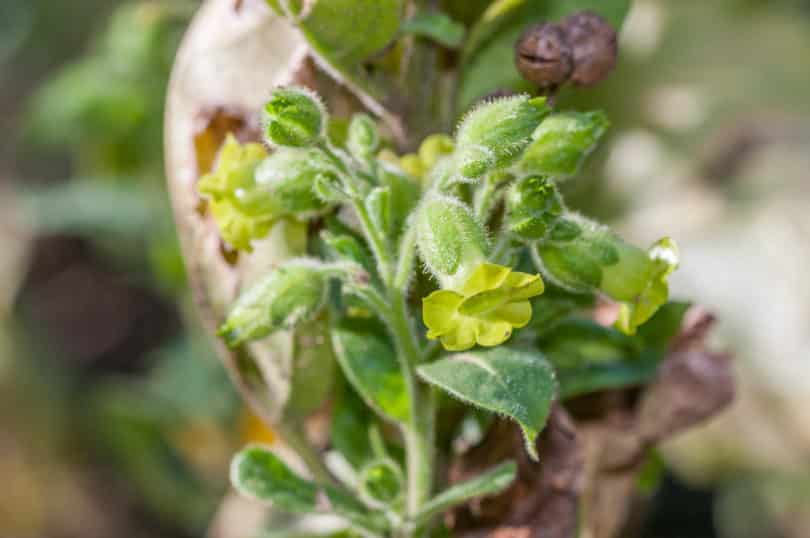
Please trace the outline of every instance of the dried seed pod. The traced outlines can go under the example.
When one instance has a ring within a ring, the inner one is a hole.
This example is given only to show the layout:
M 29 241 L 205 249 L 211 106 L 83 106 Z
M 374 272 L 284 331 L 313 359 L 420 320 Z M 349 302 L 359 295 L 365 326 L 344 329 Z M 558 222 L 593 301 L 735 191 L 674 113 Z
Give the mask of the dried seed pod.
M 516 65 L 523 77 L 542 88 L 552 88 L 560 85 L 568 80 L 574 69 L 574 60 L 572 48 L 569 44 L 564 28 L 560 25 L 552 23 L 541 23 L 529 27 L 522 35 L 516 45 Z
M 586 86 L 596 84 L 605 78 L 615 66 L 618 52 L 617 33 L 607 21 L 595 13 L 588 11 L 583 11 L 571 15 L 562 20 L 560 24 L 564 30 L 567 41 L 571 49 L 573 57 L 573 71 L 569 79 L 577 85 Z

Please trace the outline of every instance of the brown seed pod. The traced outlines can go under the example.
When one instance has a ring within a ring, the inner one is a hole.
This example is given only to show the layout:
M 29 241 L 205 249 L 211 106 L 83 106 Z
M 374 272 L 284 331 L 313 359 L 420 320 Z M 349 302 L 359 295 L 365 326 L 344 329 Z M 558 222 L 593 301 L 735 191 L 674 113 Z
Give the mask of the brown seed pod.
M 560 25 L 552 23 L 541 23 L 529 27 L 521 36 L 516 45 L 516 66 L 524 78 L 542 88 L 553 88 L 566 82 L 574 69 L 572 49 L 569 44 L 564 30 Z
M 571 81 L 578 85 L 586 86 L 595 84 L 607 77 L 611 70 L 615 67 L 618 53 L 617 35 L 615 31 L 607 21 L 595 13 L 588 11 L 583 11 L 571 15 L 563 19 L 560 24 L 564 30 L 568 43 L 572 51 L 574 67 L 570 77 Z

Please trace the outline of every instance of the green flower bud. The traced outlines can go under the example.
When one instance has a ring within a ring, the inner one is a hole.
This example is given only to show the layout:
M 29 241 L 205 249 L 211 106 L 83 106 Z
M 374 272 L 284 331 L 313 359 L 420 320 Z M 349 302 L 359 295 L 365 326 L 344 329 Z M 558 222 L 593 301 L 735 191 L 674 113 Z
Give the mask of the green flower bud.
M 518 181 L 510 190 L 506 198 L 507 216 L 507 228 L 510 232 L 523 239 L 530 240 L 536 240 L 544 238 L 550 231 L 565 210 L 564 203 L 561 196 L 553 183 L 543 177 L 531 176 Z
M 467 114 L 459 128 L 456 139 L 456 164 L 458 171 L 464 179 L 474 180 L 493 169 L 509 165 L 516 160 L 531 140 L 531 135 L 549 111 L 545 104 L 545 98 L 531 98 L 525 94 L 493 100 L 479 106 Z
M 380 139 L 377 126 L 373 119 L 365 114 L 355 114 L 352 119 L 348 129 L 347 148 L 353 156 L 359 159 L 367 159 L 374 155 L 378 150 L 380 145 Z
M 302 149 L 286 148 L 278 151 L 263 161 L 256 170 L 255 175 L 256 189 L 246 190 L 237 193 L 237 199 L 246 206 L 246 211 L 268 212 L 275 211 L 277 215 L 292 216 L 301 219 L 308 218 L 324 208 L 324 202 L 316 193 L 314 187 L 317 180 L 322 177 L 330 180 L 336 177 L 336 172 L 327 158 L 321 151 L 313 148 Z
M 382 508 L 392 505 L 401 499 L 404 488 L 404 476 L 398 465 L 392 460 L 384 459 L 370 462 L 360 470 L 358 480 L 360 494 L 369 505 L 376 508 Z
M 575 112 L 565 112 L 547 117 L 537 128 L 532 135 L 532 141 L 522 156 L 519 167 L 524 173 L 564 178 L 576 174 L 582 163 L 595 147 L 608 128 L 607 116 L 602 112 L 579 113 Z
M 484 262 L 488 248 L 487 239 L 483 228 L 475 219 L 469 207 L 455 198 L 443 196 L 436 196 L 427 200 L 419 210 L 416 223 L 417 229 L 417 243 L 422 259 L 431 272 L 440 280 L 443 288 L 453 289 L 462 285 L 472 271 Z
M 274 90 L 264 109 L 264 132 L 266 140 L 270 145 L 281 146 L 301 147 L 311 145 L 318 141 L 324 134 L 324 128 L 327 122 L 327 113 L 318 96 L 306 88 L 298 87 L 280 88 Z
M 272 271 L 268 277 L 256 284 L 239 297 L 218 333 L 229 347 L 236 347 L 246 342 L 262 338 L 277 330 L 290 328 L 299 323 L 313 318 L 325 303 L 328 271 L 319 261 L 307 259 L 301 259 L 288 262 Z
M 538 265 L 546 277 L 565 289 L 576 292 L 587 292 L 603 288 L 603 273 L 606 267 L 617 264 L 620 259 L 620 248 L 630 247 L 608 229 L 573 213 L 568 213 L 561 216 L 554 222 L 545 238 L 538 243 L 536 247 Z

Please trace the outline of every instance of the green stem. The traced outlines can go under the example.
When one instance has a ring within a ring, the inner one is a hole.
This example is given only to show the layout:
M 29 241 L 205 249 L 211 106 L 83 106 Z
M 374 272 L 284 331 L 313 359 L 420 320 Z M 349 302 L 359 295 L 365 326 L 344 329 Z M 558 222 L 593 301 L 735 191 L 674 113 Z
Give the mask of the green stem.
M 403 292 L 395 288 L 391 293 L 392 312 L 390 318 L 392 332 L 394 336 L 403 375 L 410 398 L 410 422 L 403 426 L 403 434 L 406 447 L 408 489 L 407 502 L 408 515 L 415 515 L 429 498 L 432 486 L 435 405 L 432 390 L 417 379 L 414 368 L 422 361 L 422 355 L 416 343 L 413 329 L 410 323 L 406 301 Z
M 379 273 L 387 285 L 390 285 L 392 277 L 392 262 L 387 242 L 381 235 L 373 224 L 369 215 L 368 211 L 362 201 L 358 200 L 354 200 L 353 205 L 363 228 L 364 234 L 368 240 L 371 248 L 379 267 Z
M 288 446 L 299 456 L 316 481 L 323 483 L 330 484 L 334 483 L 332 476 L 326 467 L 317 451 L 307 439 L 304 433 L 297 427 L 282 423 L 273 427 Z

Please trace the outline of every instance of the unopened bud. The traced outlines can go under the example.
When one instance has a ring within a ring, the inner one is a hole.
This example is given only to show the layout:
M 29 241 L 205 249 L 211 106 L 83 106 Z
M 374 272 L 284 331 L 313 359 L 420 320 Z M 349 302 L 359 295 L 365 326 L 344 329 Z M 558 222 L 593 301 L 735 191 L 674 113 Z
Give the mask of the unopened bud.
M 456 198 L 437 196 L 426 201 L 419 210 L 417 218 L 417 242 L 422 259 L 427 266 L 441 282 L 443 288 L 454 288 L 464 283 L 471 272 L 485 260 L 488 245 L 484 229 L 475 219 L 470 209 Z
M 374 155 L 379 150 L 380 140 L 377 126 L 372 118 L 365 114 L 357 114 L 353 116 L 348 128 L 347 149 L 356 157 L 362 159 L 366 159 Z
M 393 461 L 385 459 L 370 462 L 360 470 L 358 480 L 360 493 L 364 500 L 372 506 L 382 508 L 394 504 L 401 498 L 404 488 L 404 479 L 402 471 Z
M 235 347 L 249 341 L 262 338 L 278 330 L 290 328 L 301 322 L 311 319 L 318 312 L 325 302 L 328 274 L 324 266 L 317 260 L 293 260 L 273 270 L 268 277 L 256 284 L 240 296 L 218 333 L 229 347 Z
M 318 96 L 309 90 L 301 87 L 277 88 L 272 94 L 264 109 L 264 131 L 267 142 L 272 145 L 281 146 L 302 147 L 312 145 L 322 137 L 327 120 L 327 114 Z
M 260 164 L 255 173 L 256 189 L 244 192 L 241 197 L 246 205 L 255 204 L 260 207 L 275 208 L 280 216 L 291 216 L 301 219 L 308 218 L 325 207 L 324 201 L 316 194 L 314 187 L 317 180 L 322 177 L 326 180 L 334 180 L 336 173 L 328 160 L 319 149 L 284 148 L 271 155 Z
M 494 100 L 478 106 L 466 115 L 460 126 L 456 139 L 456 165 L 462 177 L 468 179 L 476 179 L 496 168 L 507 166 L 517 159 L 530 141 L 531 135 L 549 111 L 545 104 L 545 98 L 530 98 L 526 94 Z
M 554 224 L 565 210 L 562 198 L 553 183 L 541 176 L 530 176 L 519 181 L 510 190 L 506 198 L 507 210 L 507 226 L 509 231 L 522 239 L 531 240 L 538 240 L 546 237 Z
M 576 174 L 585 158 L 591 153 L 607 129 L 609 121 L 603 112 L 565 112 L 547 117 L 539 126 L 532 135 L 533 140 L 524 153 L 519 164 L 520 169 L 526 173 L 542 175 L 562 179 Z

